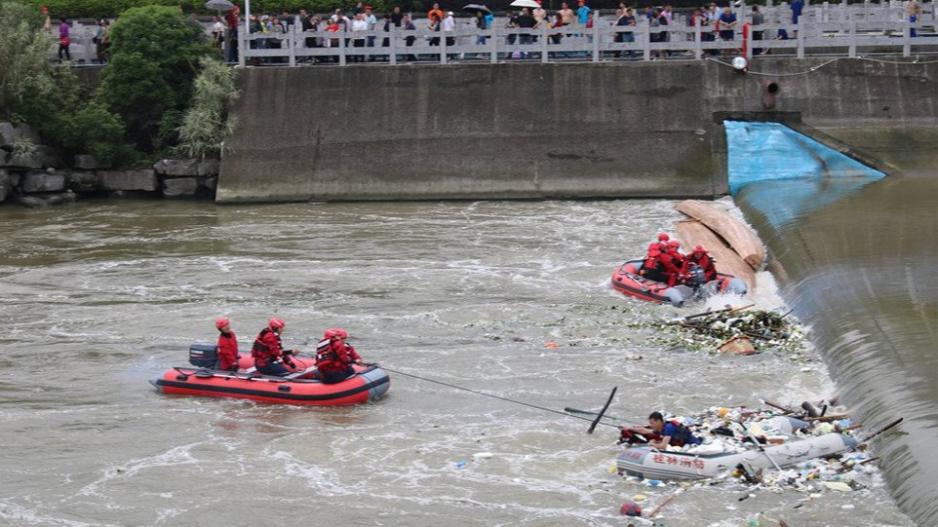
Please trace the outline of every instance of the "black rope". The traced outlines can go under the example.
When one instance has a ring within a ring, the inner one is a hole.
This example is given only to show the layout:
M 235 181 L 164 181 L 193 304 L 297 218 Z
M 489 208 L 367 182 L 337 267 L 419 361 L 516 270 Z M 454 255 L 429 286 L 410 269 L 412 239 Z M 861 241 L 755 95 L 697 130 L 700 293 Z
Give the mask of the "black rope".
M 483 396 L 548 412 L 585 421 L 592 423 L 593 419 L 571 414 L 561 411 L 525 402 L 480 391 L 420 376 L 395 370 L 379 364 L 378 367 L 389 372 L 416 379 Z M 619 429 L 619 426 L 607 422 L 599 422 L 598 424 Z

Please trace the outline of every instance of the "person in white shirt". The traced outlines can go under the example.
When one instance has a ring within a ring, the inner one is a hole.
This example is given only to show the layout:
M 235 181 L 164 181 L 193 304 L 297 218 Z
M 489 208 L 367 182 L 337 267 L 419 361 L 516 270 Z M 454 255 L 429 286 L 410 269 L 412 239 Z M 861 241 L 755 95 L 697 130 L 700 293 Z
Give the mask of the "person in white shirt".
M 351 22 L 351 32 L 364 32 L 368 30 L 368 25 L 364 13 L 358 13 Z M 365 38 L 359 37 L 357 38 L 353 38 L 353 46 L 357 48 L 365 47 Z M 364 59 L 363 55 L 352 55 L 351 58 L 353 62 L 362 62 Z
M 451 11 L 447 12 L 441 23 L 441 30 L 444 32 L 450 32 L 454 31 L 455 27 L 454 13 Z M 455 37 L 446 37 L 446 46 L 455 46 Z

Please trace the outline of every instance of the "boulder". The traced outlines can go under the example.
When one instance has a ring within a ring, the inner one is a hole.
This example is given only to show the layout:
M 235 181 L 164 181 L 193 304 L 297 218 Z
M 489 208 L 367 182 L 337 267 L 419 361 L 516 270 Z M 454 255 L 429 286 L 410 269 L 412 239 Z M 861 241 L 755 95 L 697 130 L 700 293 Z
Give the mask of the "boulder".
M 67 187 L 71 190 L 77 192 L 89 192 L 97 190 L 98 186 L 98 176 L 93 172 L 78 171 L 67 174 Z
M 186 178 L 174 178 L 164 179 L 162 193 L 164 197 L 168 198 L 189 197 L 194 196 L 198 186 L 198 180 L 194 177 Z
M 147 191 L 154 191 L 158 190 L 158 182 L 156 174 L 153 169 L 140 169 L 136 170 L 115 170 L 101 171 L 97 172 L 99 185 L 105 190 L 118 191 L 138 190 Z
M 198 163 L 198 167 L 197 171 L 199 176 L 218 176 L 220 169 L 220 163 L 218 159 L 204 159 Z
M 0 148 L 11 150 L 15 139 L 15 130 L 12 124 L 8 122 L 0 122 Z
M 59 162 L 57 152 L 51 147 L 43 145 L 39 145 L 34 148 L 32 153 L 24 155 L 14 155 L 11 153 L 7 162 L 8 166 L 29 169 L 39 169 L 59 166 Z
M 157 174 L 169 177 L 189 177 L 199 175 L 199 161 L 195 159 L 161 159 L 154 164 L 153 167 Z
M 73 164 L 74 168 L 82 170 L 95 170 L 101 168 L 108 168 L 96 160 L 92 155 L 75 155 Z
M 26 193 L 47 192 L 59 192 L 65 189 L 65 174 L 50 174 L 42 172 L 32 172 L 25 175 L 21 181 L 20 186 L 21 191 Z

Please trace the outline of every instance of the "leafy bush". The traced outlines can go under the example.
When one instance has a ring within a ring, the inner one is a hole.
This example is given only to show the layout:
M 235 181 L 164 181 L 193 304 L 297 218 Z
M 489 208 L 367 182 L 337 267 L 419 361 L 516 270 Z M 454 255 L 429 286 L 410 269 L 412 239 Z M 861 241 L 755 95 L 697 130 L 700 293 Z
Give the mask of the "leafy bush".
M 106 106 L 100 101 L 93 101 L 76 112 L 65 115 L 61 120 L 61 146 L 70 154 L 87 153 L 93 156 L 100 162 L 117 165 L 133 160 L 139 155 L 134 150 L 132 146 L 126 143 L 126 132 L 124 124 L 118 115 L 108 110 Z
M 0 40 L 0 118 L 24 121 L 26 99 L 38 93 L 45 97 L 51 97 L 56 89 L 50 78 L 51 67 L 47 58 L 52 42 L 39 31 L 41 20 L 36 12 L 20 4 L 9 2 L 1 2 L 0 7 Z
M 200 58 L 213 52 L 201 28 L 184 17 L 176 7 L 148 6 L 129 9 L 122 14 L 111 27 L 111 58 L 102 76 L 100 95 L 110 108 L 122 116 L 131 137 L 137 138 L 138 147 L 147 152 L 153 152 L 172 145 L 174 133 L 167 134 L 179 125 L 171 118 L 185 110 L 192 93 L 192 87 Z
M 229 109 L 238 96 L 235 84 L 235 70 L 218 61 L 206 57 L 201 60 L 202 71 L 196 79 L 193 104 L 185 115 L 179 131 L 180 144 L 178 150 L 185 155 L 191 157 L 202 157 L 219 153 L 226 138 L 230 136 L 235 124 L 234 118 L 229 115 Z

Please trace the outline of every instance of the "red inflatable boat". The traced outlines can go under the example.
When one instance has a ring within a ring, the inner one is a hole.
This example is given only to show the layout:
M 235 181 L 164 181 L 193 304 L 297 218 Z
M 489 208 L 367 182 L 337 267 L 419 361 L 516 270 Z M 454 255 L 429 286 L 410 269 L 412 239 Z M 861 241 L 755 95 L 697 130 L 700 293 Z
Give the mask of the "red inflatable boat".
M 388 374 L 377 366 L 355 366 L 356 374 L 339 383 L 325 384 L 311 377 L 315 374 L 314 360 L 309 357 L 293 357 L 297 367 L 297 372 L 287 377 L 266 376 L 254 372 L 252 358 L 248 356 L 241 359 L 237 373 L 202 367 L 175 367 L 164 373 L 162 377 L 151 382 L 161 393 L 194 396 L 221 397 L 247 399 L 267 403 L 320 406 L 333 406 L 359 404 L 379 399 L 389 390 L 390 382 Z
M 685 285 L 678 285 L 670 287 L 664 282 L 653 280 L 639 275 L 644 260 L 633 260 L 627 262 L 616 269 L 612 276 L 611 285 L 623 294 L 644 300 L 661 303 L 670 303 L 676 306 L 680 306 L 697 297 L 706 296 L 718 293 L 729 293 L 745 295 L 748 289 L 744 281 L 729 275 L 718 273 L 717 278 L 695 289 Z

